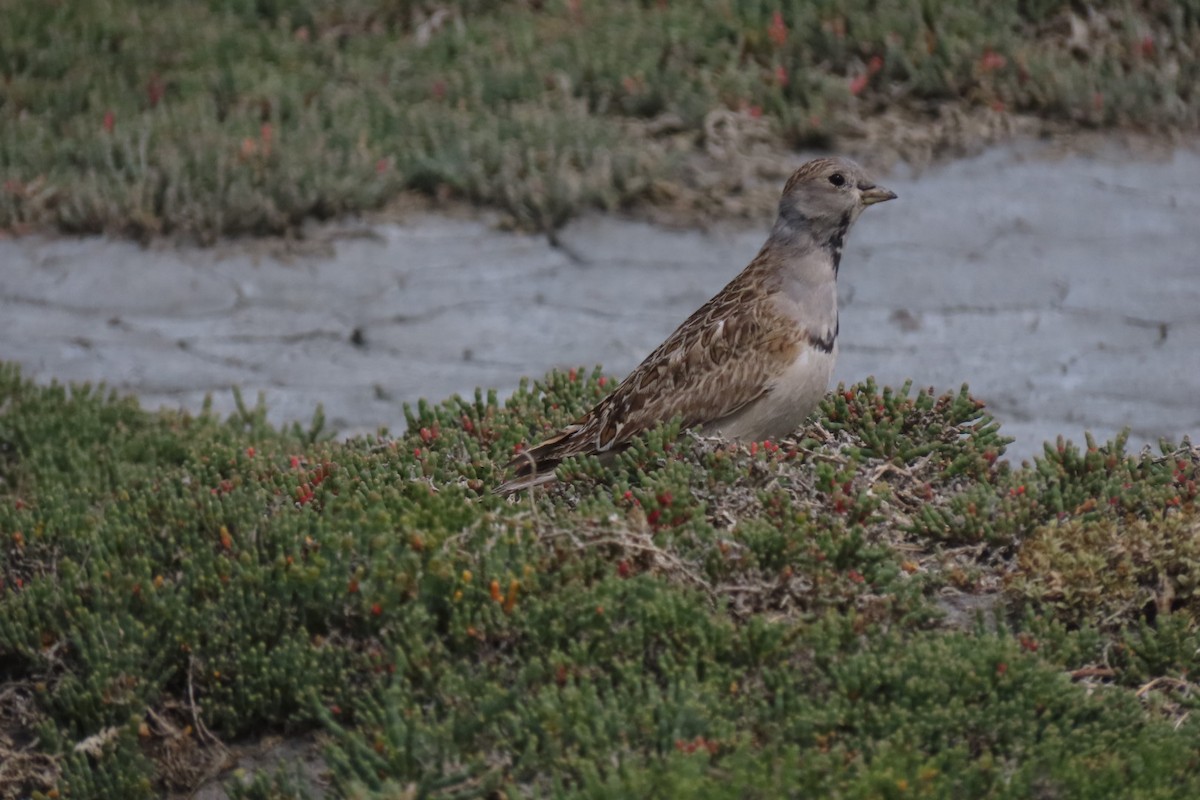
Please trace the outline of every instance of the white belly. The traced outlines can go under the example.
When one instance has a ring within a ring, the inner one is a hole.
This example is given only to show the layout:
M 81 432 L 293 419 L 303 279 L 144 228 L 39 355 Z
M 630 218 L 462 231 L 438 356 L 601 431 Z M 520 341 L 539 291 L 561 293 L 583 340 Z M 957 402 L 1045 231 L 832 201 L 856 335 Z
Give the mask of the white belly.
M 745 441 L 758 441 L 783 437 L 795 431 L 817 407 L 827 390 L 836 359 L 837 347 L 835 342 L 832 352 L 826 353 L 812 347 L 805 347 L 792 366 L 775 380 L 765 395 L 739 412 L 706 427 L 703 434 Z

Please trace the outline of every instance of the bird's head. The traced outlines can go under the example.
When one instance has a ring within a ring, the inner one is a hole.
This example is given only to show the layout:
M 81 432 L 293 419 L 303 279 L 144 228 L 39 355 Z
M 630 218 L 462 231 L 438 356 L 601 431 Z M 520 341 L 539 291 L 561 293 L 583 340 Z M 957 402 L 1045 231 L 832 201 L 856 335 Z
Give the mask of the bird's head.
M 805 163 L 796 170 L 786 184 L 780 202 L 778 221 L 797 231 L 806 229 L 818 237 L 827 231 L 847 228 L 867 206 L 896 198 L 896 194 L 878 184 L 855 162 L 842 158 L 820 158 Z

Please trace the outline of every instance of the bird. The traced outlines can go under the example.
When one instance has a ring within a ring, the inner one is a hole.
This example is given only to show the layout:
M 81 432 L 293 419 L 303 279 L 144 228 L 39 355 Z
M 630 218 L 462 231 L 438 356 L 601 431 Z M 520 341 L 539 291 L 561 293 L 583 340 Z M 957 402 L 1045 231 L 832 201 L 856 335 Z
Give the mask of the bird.
M 555 467 L 571 456 L 616 454 L 642 433 L 678 417 L 684 429 L 696 430 L 701 436 L 748 442 L 779 438 L 799 428 L 825 395 L 837 355 L 839 329 L 836 282 L 847 234 L 865 207 L 897 198 L 895 193 L 875 183 L 864 169 L 848 158 L 828 157 L 808 161 L 797 168 L 784 185 L 770 235 L 753 260 L 720 291 L 685 320 L 608 395 L 575 421 L 513 458 L 505 468 L 510 477 L 494 489 L 502 496 L 555 480 Z

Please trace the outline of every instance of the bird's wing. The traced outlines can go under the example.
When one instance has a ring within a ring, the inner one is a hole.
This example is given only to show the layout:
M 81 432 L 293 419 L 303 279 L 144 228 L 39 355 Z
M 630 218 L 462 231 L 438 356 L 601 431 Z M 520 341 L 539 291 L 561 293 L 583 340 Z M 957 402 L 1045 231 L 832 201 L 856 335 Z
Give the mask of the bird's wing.
M 782 319 L 760 286 L 736 281 L 699 309 L 639 365 L 609 396 L 561 432 L 525 451 L 509 465 L 521 479 L 536 478 L 566 458 L 582 454 L 600 454 L 619 449 L 640 434 L 677 416 L 685 428 L 713 422 L 735 413 L 770 390 L 771 380 L 796 359 L 802 347 L 807 346 L 805 332 L 793 323 Z

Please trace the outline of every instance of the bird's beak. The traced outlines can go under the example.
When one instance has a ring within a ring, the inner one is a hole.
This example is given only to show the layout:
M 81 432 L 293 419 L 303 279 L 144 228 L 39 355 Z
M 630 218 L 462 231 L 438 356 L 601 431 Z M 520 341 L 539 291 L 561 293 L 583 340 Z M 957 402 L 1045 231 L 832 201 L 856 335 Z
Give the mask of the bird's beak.
M 870 205 L 898 198 L 895 193 L 881 186 L 868 185 L 866 186 L 860 186 L 861 198 L 864 205 Z

